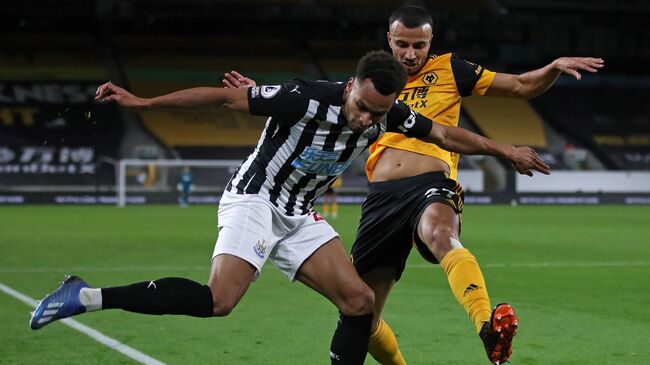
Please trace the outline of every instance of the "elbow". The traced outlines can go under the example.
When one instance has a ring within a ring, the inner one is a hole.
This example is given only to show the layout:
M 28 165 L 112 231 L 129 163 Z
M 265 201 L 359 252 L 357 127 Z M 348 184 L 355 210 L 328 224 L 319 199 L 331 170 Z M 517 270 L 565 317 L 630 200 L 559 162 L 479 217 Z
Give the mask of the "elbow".
M 446 150 L 449 150 L 450 146 L 448 144 L 448 137 L 446 128 L 437 128 L 436 130 L 432 132 L 429 136 L 429 143 L 433 143 Z

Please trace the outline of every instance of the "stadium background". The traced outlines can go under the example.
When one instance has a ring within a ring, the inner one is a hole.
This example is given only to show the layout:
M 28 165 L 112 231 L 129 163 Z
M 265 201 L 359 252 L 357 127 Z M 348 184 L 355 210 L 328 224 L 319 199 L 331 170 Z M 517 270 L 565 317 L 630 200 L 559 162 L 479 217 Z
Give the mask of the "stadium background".
M 242 159 L 256 142 L 264 121 L 218 108 L 190 112 L 164 111 L 130 112 L 90 102 L 97 86 L 109 79 L 139 94 L 150 96 L 192 86 L 221 84 L 222 73 L 235 69 L 265 84 L 292 78 L 347 80 L 358 58 L 367 51 L 386 47 L 387 17 L 400 1 L 245 1 L 5 0 L 0 11 L 0 250 L 0 283 L 36 299 L 53 288 L 63 274 L 73 272 L 100 286 L 172 274 L 204 281 L 215 233 L 214 204 L 231 171 L 227 168 L 193 168 L 196 188 L 190 209 L 156 205 L 117 209 L 117 165 L 121 159 Z M 462 158 L 460 180 L 468 191 L 463 237 L 484 265 L 493 300 L 508 300 L 521 307 L 522 332 L 512 361 L 528 364 L 647 363 L 649 330 L 647 279 L 650 275 L 650 212 L 647 206 L 631 207 L 608 204 L 650 205 L 650 78 L 646 69 L 650 59 L 650 36 L 645 27 L 650 10 L 648 1 L 572 1 L 465 0 L 414 2 L 425 5 L 435 17 L 433 52 L 455 52 L 494 71 L 517 73 L 541 67 L 560 55 L 604 57 L 607 67 L 596 75 L 585 74 L 579 82 L 564 74 L 545 95 L 529 101 L 469 97 L 464 99 L 460 125 L 499 141 L 535 146 L 554 170 L 551 177 L 519 177 L 508 165 L 493 158 Z M 331 305 L 268 269 L 231 319 L 202 322 L 190 319 L 143 317 L 111 312 L 85 317 L 80 321 L 167 363 L 323 363 L 335 315 Z M 412 256 L 409 270 L 385 311 L 412 363 L 474 364 L 484 361 L 478 338 L 472 338 L 469 322 L 454 302 L 439 270 Z M 0 318 L 8 330 L 0 333 L 0 363 L 80 363 L 127 363 L 131 360 L 58 324 L 36 334 L 27 330 L 27 307 L 9 296 L 0 295 Z M 126 170 L 127 204 L 175 203 L 180 169 L 147 164 Z M 366 191 L 362 162 L 347 171 L 341 191 L 343 202 L 357 203 Z M 360 208 L 354 204 L 347 206 L 334 224 L 348 244 L 352 242 Z

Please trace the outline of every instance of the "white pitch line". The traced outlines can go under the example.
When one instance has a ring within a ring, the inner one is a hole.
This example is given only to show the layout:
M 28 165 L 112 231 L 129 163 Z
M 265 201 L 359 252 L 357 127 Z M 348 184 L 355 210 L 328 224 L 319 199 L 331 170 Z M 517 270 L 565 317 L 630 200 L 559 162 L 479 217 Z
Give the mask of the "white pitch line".
M 145 266 L 129 267 L 83 267 L 61 268 L 45 268 L 41 267 L 37 268 L 0 268 L 0 274 L 27 273 L 44 273 L 59 272 L 63 273 L 108 272 L 144 272 L 167 271 L 204 271 L 209 272 L 210 268 L 209 264 L 204 266 L 189 266 L 185 267 L 179 266 L 157 267 L 154 266 L 150 267 Z
M 82 273 L 105 272 L 154 272 L 185 271 L 202 271 L 209 272 L 210 266 L 206 265 L 204 266 L 153 266 L 149 267 L 145 266 L 127 267 L 89 267 L 55 268 L 0 268 L 0 274 L 35 273 Z M 634 267 L 643 267 L 650 266 L 650 261 L 601 261 L 599 262 L 527 262 L 519 263 L 491 263 L 479 264 L 483 268 L 573 268 L 586 267 L 601 268 Z M 423 264 L 407 264 L 405 269 L 421 269 L 433 267 L 439 267 L 439 265 Z
M 119 352 L 132 359 L 142 364 L 149 365 L 164 365 L 166 364 L 132 348 L 112 338 L 107 336 L 96 330 L 70 318 L 66 318 L 59 321 L 76 330 L 85 334 L 100 343 L 114 350 Z M 1 283 L 0 284 L 0 291 L 34 308 L 37 306 L 37 302 L 33 299 Z

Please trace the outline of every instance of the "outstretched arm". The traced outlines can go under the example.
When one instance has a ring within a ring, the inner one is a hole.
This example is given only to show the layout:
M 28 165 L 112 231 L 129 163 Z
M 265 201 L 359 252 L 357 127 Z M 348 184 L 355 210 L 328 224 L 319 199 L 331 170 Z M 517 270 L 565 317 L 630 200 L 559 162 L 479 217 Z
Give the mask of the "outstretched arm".
M 462 154 L 471 155 L 492 155 L 509 161 L 516 170 L 521 174 L 532 176 L 532 170 L 538 171 L 546 175 L 550 174 L 550 168 L 539 156 L 534 150 L 529 147 L 519 147 L 497 142 L 468 131 L 461 128 L 448 126 L 433 122 L 431 130 L 428 136 L 422 139 L 428 142 L 434 143 L 446 150 Z
M 233 69 L 232 71 L 224 74 L 224 79 L 222 79 L 225 88 L 253 87 L 257 86 L 255 80 L 249 78 L 242 75 Z
M 580 71 L 584 71 L 595 73 L 604 67 L 604 60 L 600 58 L 584 57 L 563 57 L 555 60 L 551 63 L 542 68 L 531 71 L 518 75 L 502 73 L 496 73 L 493 82 L 487 90 L 485 95 L 494 96 L 501 96 L 525 98 L 533 98 L 543 93 L 553 85 L 560 74 L 565 73 L 574 76 L 577 80 L 581 79 Z
M 106 102 L 113 101 L 124 107 L 135 108 L 187 108 L 220 105 L 222 105 L 230 109 L 247 112 L 249 112 L 247 92 L 247 88 L 237 88 L 233 89 L 227 88 L 201 87 L 186 89 L 164 95 L 151 98 L 142 98 L 134 95 L 120 87 L 109 82 L 102 85 L 97 89 L 95 99 L 101 101 Z

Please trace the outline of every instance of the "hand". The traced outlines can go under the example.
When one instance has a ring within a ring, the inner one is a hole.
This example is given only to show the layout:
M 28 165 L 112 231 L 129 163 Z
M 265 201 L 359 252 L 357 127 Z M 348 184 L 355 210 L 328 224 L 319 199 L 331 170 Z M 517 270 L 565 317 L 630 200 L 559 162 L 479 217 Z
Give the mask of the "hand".
M 600 58 L 584 57 L 564 57 L 554 60 L 554 67 L 562 72 L 574 76 L 577 80 L 581 80 L 581 74 L 577 71 L 580 70 L 587 71 L 592 73 L 596 73 L 600 69 L 604 68 L 604 60 Z
M 540 172 L 546 175 L 550 175 L 550 166 L 547 165 L 534 150 L 528 147 L 515 147 L 510 159 L 512 166 L 521 174 L 529 176 L 533 176 L 532 170 Z
M 96 92 L 95 100 L 102 102 L 117 102 L 120 106 L 127 107 L 142 107 L 147 105 L 144 99 L 135 96 L 124 89 L 113 84 L 110 81 L 100 86 L 99 86 Z
M 253 80 L 244 76 L 233 70 L 233 71 L 224 74 L 224 78 L 222 81 L 225 88 L 253 87 L 256 86 L 256 82 Z

